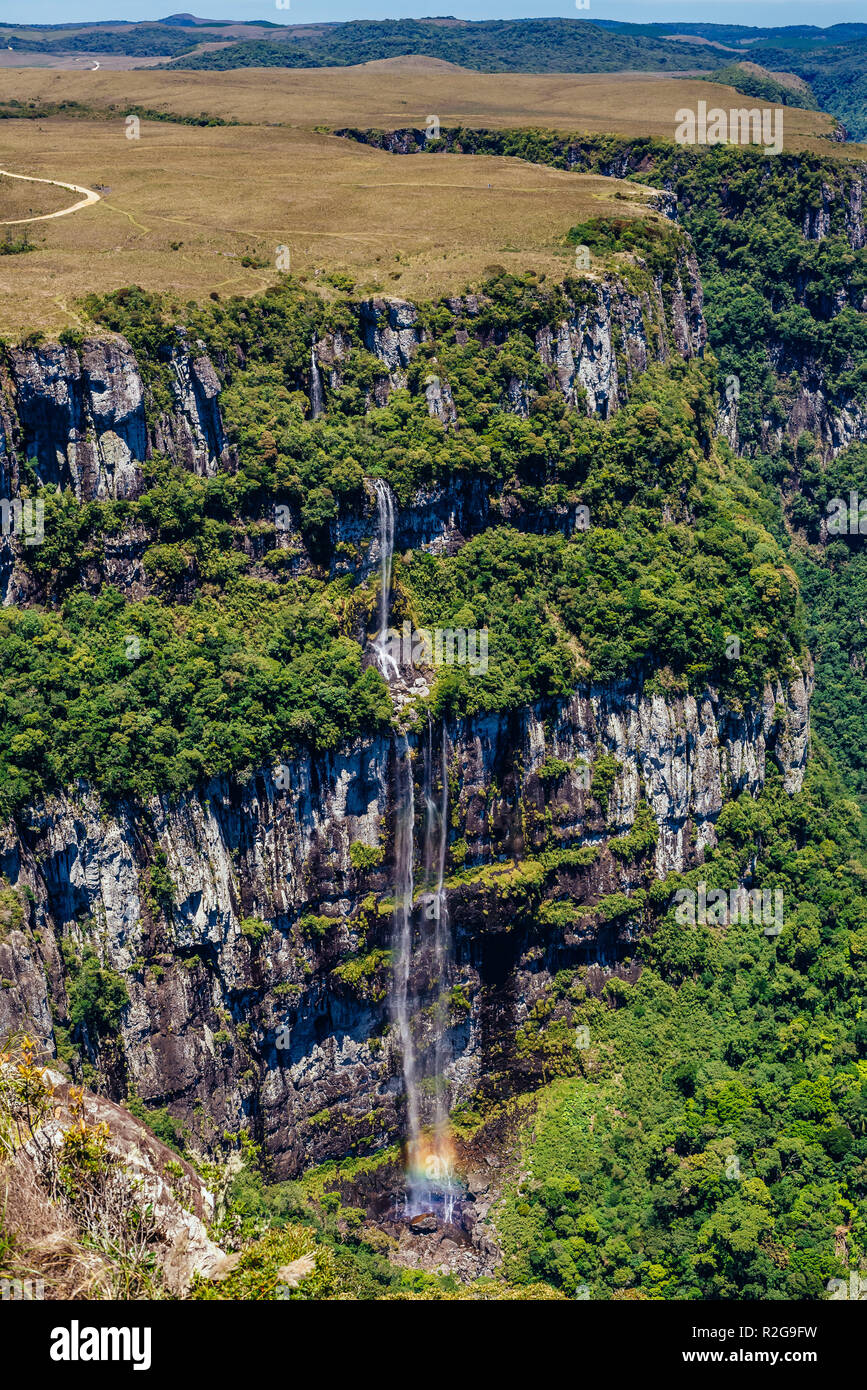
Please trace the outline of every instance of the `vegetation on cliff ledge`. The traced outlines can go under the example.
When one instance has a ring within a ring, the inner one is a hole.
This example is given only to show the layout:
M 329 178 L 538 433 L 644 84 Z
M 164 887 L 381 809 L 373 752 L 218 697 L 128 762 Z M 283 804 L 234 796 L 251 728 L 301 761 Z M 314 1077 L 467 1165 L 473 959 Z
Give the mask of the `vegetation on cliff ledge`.
M 530 534 L 498 519 L 449 559 L 418 552 L 396 566 L 392 619 L 426 627 L 489 628 L 489 671 L 470 678 L 465 667 L 442 668 L 433 696 L 434 709 L 452 714 L 505 709 L 569 691 L 582 679 L 611 680 L 663 668 L 684 691 L 715 683 L 744 700 L 772 674 L 786 678 L 802 655 L 804 627 L 796 578 L 775 535 L 777 513 L 767 486 L 749 464 L 712 440 L 715 393 L 714 364 L 672 359 L 633 380 L 629 399 L 607 422 L 572 408 L 549 390 L 531 333 L 564 311 L 566 289 L 496 274 L 484 288 L 476 323 L 439 305 L 420 307 L 432 336 L 386 404 L 366 409 L 382 364 L 358 347 L 324 417 L 313 420 L 304 391 L 310 331 L 358 331 L 349 305 L 339 302 L 330 317 L 290 284 L 259 299 L 190 310 L 188 330 L 203 337 L 218 364 L 236 350 L 245 365 L 229 370 L 221 402 L 238 468 L 201 479 L 157 456 L 145 466 L 145 490 L 138 500 L 79 503 L 45 488 L 45 542 L 24 551 L 34 582 L 55 601 L 0 614 L 0 759 L 6 808 L 82 777 L 112 795 L 175 791 L 299 748 L 328 749 L 391 718 L 384 682 L 363 659 L 378 577 L 364 575 L 363 554 L 341 542 L 338 519 L 371 508 L 364 477 L 383 475 L 406 501 L 423 485 L 453 487 L 472 477 L 542 519 L 543 534 Z M 176 335 L 164 305 L 136 290 L 90 306 L 133 343 L 158 409 L 164 386 L 164 346 Z M 96 595 L 81 588 L 105 548 L 130 533 L 147 535 L 141 563 L 154 594 L 135 600 L 107 584 Z M 456 401 L 457 428 L 429 416 L 424 382 L 434 354 Z M 533 404 L 526 416 L 513 413 L 503 392 L 515 376 L 525 383 Z M 274 508 L 283 505 L 296 528 L 289 547 L 278 545 Z M 591 525 L 564 535 L 558 519 L 588 507 Z M 478 336 L 462 344 L 467 324 Z

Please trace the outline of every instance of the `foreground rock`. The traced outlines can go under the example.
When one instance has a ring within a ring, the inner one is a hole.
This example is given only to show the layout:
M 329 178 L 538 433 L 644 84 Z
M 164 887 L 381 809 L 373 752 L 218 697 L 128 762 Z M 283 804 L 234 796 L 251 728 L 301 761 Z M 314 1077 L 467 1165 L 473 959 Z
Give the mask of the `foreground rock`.
M 70 1273 L 78 1265 L 86 1271 L 87 1295 L 118 1296 L 112 1258 L 115 1248 L 132 1265 L 137 1257 L 156 1264 L 156 1282 L 176 1297 L 186 1294 L 195 1274 L 218 1281 L 229 1273 L 240 1256 L 226 1254 L 208 1237 L 207 1224 L 214 1216 L 214 1197 L 193 1168 L 119 1104 L 73 1086 L 55 1071 L 44 1071 L 43 1075 L 53 1089 L 49 1115 L 1 1170 L 7 1192 L 19 1190 L 30 1195 L 18 1211 L 16 1201 L 7 1202 L 6 1225 L 15 1245 L 32 1245 L 32 1256 L 40 1267 L 40 1256 L 63 1245 L 67 1259 L 58 1267 L 59 1286 L 54 1286 L 49 1268 L 44 1296 L 68 1298 Z M 70 1135 L 100 1135 L 101 1166 L 109 1180 L 83 1190 L 72 1179 L 68 1206 L 56 1176 L 64 1170 L 61 1155 Z M 124 1250 L 123 1237 L 115 1234 L 115 1226 L 130 1229 L 137 1221 L 142 1232 L 135 1256 Z M 93 1247 L 89 1254 L 78 1249 L 78 1244 Z M 139 1213 L 130 1224 L 130 1212 Z

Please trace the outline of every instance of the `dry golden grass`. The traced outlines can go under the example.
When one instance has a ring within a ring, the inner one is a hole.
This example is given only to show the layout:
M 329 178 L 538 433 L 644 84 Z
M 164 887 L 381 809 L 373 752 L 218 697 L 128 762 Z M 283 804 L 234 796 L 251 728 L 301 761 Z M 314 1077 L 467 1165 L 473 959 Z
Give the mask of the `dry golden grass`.
M 260 124 L 279 123 L 306 126 L 424 126 L 427 114 L 437 114 L 442 124 L 497 127 L 533 125 L 579 132 L 610 132 L 673 138 L 676 109 L 706 100 L 709 106 L 764 105 L 702 79 L 646 74 L 481 74 L 433 59 L 386 59 L 357 67 L 306 70 L 244 69 L 225 73 L 132 71 L 64 72 L 53 70 L 11 70 L 4 74 L 4 99 L 35 97 L 53 101 L 69 100 L 98 105 L 136 104 L 188 115 L 204 112 Z M 827 134 L 833 124 L 829 115 L 787 108 L 785 115 L 787 146 L 797 149 Z
M 32 1160 L 23 1152 L 0 1165 L 0 1223 L 13 1238 L 13 1247 L 1 1272 L 5 1278 L 43 1281 L 45 1298 L 51 1300 L 91 1299 L 112 1296 L 111 1269 L 103 1256 L 83 1243 L 71 1217 L 52 1201 L 36 1174 Z
M 675 110 L 704 99 L 711 105 L 743 105 L 746 100 L 728 89 L 698 80 L 642 75 L 488 75 L 468 72 L 433 59 L 400 59 L 348 69 L 214 73 L 9 70 L 4 74 L 4 99 L 72 100 L 96 108 L 137 106 L 189 115 L 204 112 L 242 120 L 244 125 L 211 129 L 143 121 L 139 141 L 126 139 L 124 118 L 0 120 L 0 169 L 75 182 L 102 191 L 102 202 L 64 218 L 31 226 L 39 251 L 0 259 L 0 334 L 11 337 L 36 327 L 55 334 L 64 325 L 83 326 L 77 298 L 132 283 L 190 298 L 260 291 L 275 280 L 277 247 L 289 246 L 292 272 L 322 284 L 315 271 L 344 270 L 361 286 L 400 296 L 420 297 L 458 291 L 492 263 L 559 276 L 570 262 L 563 236 L 572 224 L 605 209 L 642 216 L 644 194 L 637 186 L 494 158 L 441 155 L 394 156 L 319 133 L 315 128 L 422 126 L 435 113 L 443 124 L 483 127 L 538 126 L 574 131 L 673 136 Z M 788 109 L 784 115 L 787 147 L 811 147 L 846 158 L 865 154 L 863 147 L 842 148 L 821 137 L 831 122 L 824 114 Z M 242 256 L 262 264 L 243 267 Z
M 0 226 L 5 222 L 53 213 L 79 200 L 79 195 L 51 184 L 30 182 L 4 176 L 0 172 Z
M 82 323 L 75 298 L 130 283 L 172 292 L 185 299 L 255 292 L 275 281 L 277 247 L 289 247 L 292 272 L 315 278 L 315 270 L 343 270 L 360 284 L 412 299 L 458 290 L 491 263 L 561 275 L 573 256 L 563 237 L 573 223 L 608 209 L 623 215 L 645 215 L 645 194 L 635 185 L 525 164 L 514 159 L 441 155 L 395 156 L 334 137 L 297 129 L 252 127 L 202 128 L 143 122 L 139 141 L 125 139 L 123 123 L 52 119 L 0 123 L 0 166 L 24 173 L 58 177 L 102 191 L 102 201 L 67 217 L 30 226 L 37 252 L 0 259 L 0 334 L 11 338 L 35 327 L 51 332 Z M 245 254 L 264 265 L 242 267 Z

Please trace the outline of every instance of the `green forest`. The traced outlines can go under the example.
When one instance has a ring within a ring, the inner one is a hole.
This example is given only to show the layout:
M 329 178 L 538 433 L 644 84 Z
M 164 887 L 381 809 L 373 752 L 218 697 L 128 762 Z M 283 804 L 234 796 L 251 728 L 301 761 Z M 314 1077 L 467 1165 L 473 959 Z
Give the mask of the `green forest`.
M 632 829 L 615 828 L 611 798 L 622 764 L 597 746 L 580 841 L 565 847 L 520 788 L 521 855 L 477 864 L 457 834 L 458 768 L 443 765 L 441 892 L 498 920 L 511 943 L 524 933 L 529 975 L 567 956 L 500 1043 L 512 1070 L 477 1078 L 449 1120 L 459 1143 L 508 1154 L 493 1213 L 502 1261 L 495 1273 L 470 1280 L 401 1264 L 356 1194 L 401 1154 L 378 1143 L 373 1114 L 355 1128 L 344 1155 L 278 1182 L 253 1102 L 248 1130 L 215 1134 L 207 1158 L 168 1101 L 144 1101 L 119 1063 L 120 1020 L 143 979 L 159 983 L 180 959 L 223 1066 L 235 1047 L 261 1069 L 273 1064 L 248 1015 L 270 993 L 289 1011 L 306 991 L 336 1002 L 309 1027 L 317 1047 L 330 1026 L 344 1038 L 353 1006 L 380 1051 L 387 1027 L 370 1024 L 395 973 L 399 887 L 376 877 L 398 837 L 351 843 L 346 870 L 330 865 L 326 885 L 288 924 L 239 891 L 231 986 L 220 996 L 217 937 L 184 936 L 166 851 L 142 834 L 148 951 L 123 974 L 108 965 L 102 922 L 65 919 L 59 934 L 66 1013 L 53 1001 L 59 1056 L 90 1084 L 108 1076 L 131 1113 L 225 1193 L 209 1233 L 238 1258 L 222 1281 L 195 1276 L 192 1299 L 816 1301 L 867 1261 L 867 697 L 864 690 L 867 553 L 862 533 L 828 534 L 832 499 L 867 494 L 867 444 L 853 441 L 833 454 L 819 433 L 787 431 L 788 405 L 817 370 L 829 403 L 867 405 L 867 248 L 853 249 L 847 217 L 854 173 L 828 156 L 683 149 L 649 140 L 449 129 L 427 150 L 494 154 L 633 179 L 674 193 L 678 221 L 597 217 L 562 230 L 562 252 L 588 247 L 596 282 L 490 268 L 468 298 L 417 305 L 418 351 L 388 392 L 384 364 L 363 345 L 359 288 L 338 274 L 323 295 L 287 275 L 263 294 L 186 304 L 130 286 L 79 305 L 87 330 L 124 334 L 143 373 L 150 422 L 172 409 L 172 354 L 181 327 L 215 364 L 232 465 L 200 477 L 157 449 L 145 460 L 136 498 L 84 502 L 44 481 L 38 449 L 21 462 L 23 488 L 45 507 L 45 542 L 19 553 L 32 599 L 0 609 L 0 808 L 13 828 L 81 780 L 98 792 L 101 815 L 147 819 L 149 797 L 175 798 L 222 775 L 242 787 L 279 758 L 334 751 L 365 735 L 427 734 L 472 716 L 538 708 L 547 733 L 559 702 L 590 683 L 617 683 L 674 701 L 713 690 L 734 720 L 815 661 L 810 757 L 802 788 L 787 792 L 772 753 L 787 710 L 769 712 L 763 790 L 726 797 L 703 861 L 660 876 L 654 857 L 660 834 L 642 785 Z M 455 547 L 395 547 L 389 614 L 394 626 L 488 628 L 491 660 L 484 675 L 448 666 L 397 720 L 388 684 L 369 652 L 378 618 L 380 572 L 353 520 L 376 529 L 374 482 L 383 479 L 404 511 L 428 488 L 450 499 L 475 482 L 489 510 Z M 636 295 L 661 358 L 631 375 L 622 334 L 612 336 L 622 395 L 606 419 L 553 388 L 535 334 L 595 304 L 598 286 Z M 675 912 L 678 893 L 752 882 L 783 895 L 780 930 L 743 920 L 685 925 Z M 684 361 L 669 317 L 653 317 L 682 287 L 693 251 L 703 284 L 708 350 Z M 317 414 L 310 404 L 310 345 L 339 333 L 350 346 Z M 146 597 L 97 579 L 112 543 L 137 536 Z M 31 898 L 0 880 L 0 941 L 31 922 Z M 419 796 L 407 742 L 409 840 L 434 805 L 432 773 Z M 432 372 L 449 384 L 455 420 L 431 417 L 426 390 Z M 618 941 L 601 968 L 574 935 L 586 924 Z M 537 770 L 550 802 L 574 766 L 552 755 Z M 431 857 L 402 890 L 408 918 L 435 876 Z M 740 452 L 718 430 L 720 403 L 736 399 Z M 453 1026 L 471 1007 L 458 986 L 443 1005 Z M 611 44 L 663 45 L 663 39 L 601 31 Z M 377 48 L 412 23 L 367 27 Z M 580 505 L 590 512 L 588 529 L 559 524 Z M 328 1098 L 309 1125 L 325 1129 L 337 1112 Z M 505 54 L 528 23 L 497 30 Z M 347 131 L 346 136 L 386 146 L 387 132 Z M 0 1213 L 0 1260 L 14 1249 Z M 153 1291 L 139 1270 L 129 1284 L 142 1297 Z M 358 902 L 334 910 L 347 881 Z M 240 853 L 232 850 L 232 891 L 241 880 Z M 64 333 L 65 346 L 81 347 L 84 328 Z M 621 46 L 597 57 L 622 66 Z M 806 234 L 821 211 L 827 234 Z
M 861 309 L 867 289 L 867 248 L 853 249 L 846 235 L 846 212 L 856 175 L 832 159 L 814 155 L 764 157 L 760 151 L 720 147 L 701 152 L 677 149 L 661 141 L 575 136 L 537 130 L 481 131 L 445 128 L 428 149 L 501 154 L 583 172 L 620 173 L 654 187 L 670 186 L 678 198 L 679 222 L 692 238 L 701 272 L 710 345 L 719 365 L 719 385 L 734 383 L 738 394 L 738 428 L 741 445 L 772 496 L 768 525 L 787 550 L 807 597 L 807 644 L 817 664 L 817 697 L 812 711 L 817 726 L 861 797 L 867 793 L 867 695 L 861 673 L 866 645 L 860 620 L 864 542 L 860 534 L 823 538 L 821 527 L 829 499 L 859 488 L 867 494 L 861 443 L 843 449 L 829 470 L 824 467 L 816 439 L 806 432 L 795 442 L 784 436 L 774 451 L 766 451 L 763 432 L 783 425 L 787 403 L 807 372 L 819 364 L 831 399 L 867 401 L 867 326 Z M 569 238 L 601 254 L 633 250 L 634 231 L 601 221 L 573 229 Z M 824 206 L 824 189 L 839 192 L 828 209 L 829 231 L 822 239 L 806 237 L 803 226 Z M 347 136 L 383 145 L 384 132 L 346 131 Z M 653 247 L 644 246 L 639 253 L 650 258 Z M 772 367 L 772 350 L 782 370 Z
M 342 1186 L 377 1160 L 352 1158 L 313 1170 L 298 1182 L 264 1185 L 252 1166 L 233 1183 L 230 1221 L 241 1220 L 247 1244 L 240 1269 L 220 1291 L 202 1283 L 197 1296 L 277 1298 L 278 1266 L 304 1250 L 315 1251 L 326 1280 L 292 1292 L 298 1299 L 344 1296 L 406 1300 L 515 1297 L 665 1300 L 821 1300 L 830 1281 L 857 1267 L 867 1248 L 867 1023 L 861 1011 L 867 965 L 867 902 L 861 816 L 821 744 L 817 745 L 804 791 L 791 798 L 773 778 L 760 798 L 732 800 L 718 821 L 719 843 L 703 868 L 653 884 L 647 896 L 636 984 L 613 978 L 600 998 L 587 991 L 584 969 L 563 971 L 519 1041 L 539 1065 L 541 1089 L 498 1106 L 478 1104 L 452 1116 L 459 1134 L 508 1120 L 518 1132 L 525 1176 L 507 1189 L 496 1217 L 504 1248 L 504 1279 L 463 1286 L 450 1276 L 395 1269 L 361 1224 L 364 1213 L 341 1199 Z M 665 906 L 684 883 L 731 884 L 761 845 L 759 875 L 785 893 L 786 926 L 776 938 L 749 924 L 684 929 Z M 590 1047 L 575 1051 L 575 1024 L 589 1028 Z
M 461 667 L 441 670 L 430 708 L 451 716 L 510 708 L 569 692 L 580 679 L 614 679 L 663 671 L 671 687 L 698 692 L 711 683 L 742 700 L 772 676 L 785 677 L 802 655 L 806 627 L 796 579 L 775 531 L 774 500 L 758 472 L 711 439 L 717 390 L 714 363 L 672 361 L 637 378 L 629 400 L 608 422 L 570 410 L 548 390 L 531 335 L 534 326 L 563 312 L 564 290 L 498 274 L 484 287 L 488 303 L 479 329 L 501 325 L 496 344 L 458 343 L 463 321 L 439 305 L 422 306 L 431 336 L 387 406 L 364 411 L 364 396 L 381 364 L 361 349 L 326 415 L 312 422 L 301 385 L 311 327 L 325 329 L 322 306 L 290 284 L 253 302 L 238 300 L 192 312 L 189 325 L 219 361 L 229 344 L 242 345 L 246 361 L 222 394 L 223 416 L 240 453 L 237 471 L 199 479 L 156 455 L 146 467 L 146 489 L 137 500 L 77 504 L 71 495 L 32 486 L 45 505 L 45 542 L 25 551 L 25 563 L 55 601 L 48 608 L 4 609 L 0 615 L 0 755 L 7 808 L 82 777 L 115 796 L 178 791 L 308 745 L 324 750 L 388 720 L 389 702 L 381 675 L 361 662 L 378 580 L 363 584 L 335 569 L 361 557 L 338 553 L 338 516 L 366 505 L 364 477 L 383 476 L 407 502 L 419 486 L 479 478 L 531 508 L 584 504 L 594 524 L 571 535 L 529 535 L 495 524 L 448 560 L 416 552 L 395 570 L 395 621 L 409 616 L 416 626 L 490 627 L 490 670 L 480 679 Z M 172 327 L 164 305 L 135 291 L 88 305 L 107 326 L 126 332 L 149 376 L 155 399 L 165 389 L 160 349 Z M 112 535 L 142 525 L 150 538 L 141 561 L 158 592 L 135 603 L 109 587 L 96 595 L 81 593 L 79 575 Z M 275 546 L 274 507 L 290 507 L 315 567 L 294 579 L 285 571 L 292 554 Z M 448 431 L 428 413 L 423 387 L 433 355 L 451 385 L 461 427 Z M 515 373 L 540 388 L 526 421 L 503 410 L 497 402 Z M 725 655 L 732 634 L 740 641 L 740 660 Z M 346 306 L 337 304 L 332 323 L 348 326 Z M 196 590 L 192 603 L 177 601 L 191 582 Z

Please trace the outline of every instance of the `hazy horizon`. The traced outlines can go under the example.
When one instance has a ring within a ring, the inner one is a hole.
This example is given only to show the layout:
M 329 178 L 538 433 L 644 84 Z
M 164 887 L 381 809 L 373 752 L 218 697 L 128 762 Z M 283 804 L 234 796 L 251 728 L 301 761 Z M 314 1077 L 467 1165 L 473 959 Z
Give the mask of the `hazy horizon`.
M 191 13 L 210 20 L 269 21 L 282 24 L 367 19 L 429 18 L 438 13 L 473 20 L 552 18 L 611 19 L 637 23 L 697 22 L 744 25 L 750 27 L 809 25 L 816 28 L 864 21 L 864 5 L 853 0 L 832 0 L 823 8 L 822 22 L 817 24 L 813 0 L 731 0 L 722 16 L 715 7 L 678 0 L 662 4 L 652 0 L 590 0 L 589 9 L 578 11 L 571 0 L 559 4 L 554 0 L 518 0 L 493 4 L 484 2 L 439 5 L 402 0 L 400 4 L 366 4 L 359 0 L 331 0 L 323 6 L 320 0 L 291 0 L 291 8 L 278 8 L 275 0 L 217 0 L 192 9 L 162 7 L 154 0 L 94 0 L 93 5 L 70 4 L 68 0 L 34 0 L 27 6 L 0 4 L 0 22 L 22 24 L 55 24 L 106 21 L 156 21 L 174 13 Z

